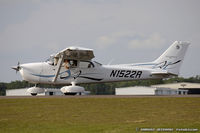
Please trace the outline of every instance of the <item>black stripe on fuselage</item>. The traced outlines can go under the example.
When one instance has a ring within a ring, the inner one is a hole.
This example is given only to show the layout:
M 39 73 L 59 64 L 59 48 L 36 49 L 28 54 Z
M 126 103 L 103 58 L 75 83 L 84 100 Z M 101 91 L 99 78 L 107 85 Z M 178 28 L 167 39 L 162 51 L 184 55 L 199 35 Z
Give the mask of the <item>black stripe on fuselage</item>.
M 92 80 L 99 81 L 103 80 L 104 79 L 100 79 L 91 77 L 81 76 L 79 76 L 79 78 L 84 78 Z

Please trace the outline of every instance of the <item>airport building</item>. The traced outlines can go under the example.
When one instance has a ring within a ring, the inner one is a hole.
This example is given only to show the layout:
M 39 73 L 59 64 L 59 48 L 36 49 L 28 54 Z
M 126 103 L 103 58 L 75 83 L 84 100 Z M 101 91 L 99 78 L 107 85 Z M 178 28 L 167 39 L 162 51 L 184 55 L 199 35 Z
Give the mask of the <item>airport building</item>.
M 146 87 L 136 86 L 132 87 L 116 88 L 115 90 L 115 94 L 118 95 L 179 95 L 196 94 L 200 94 L 200 84 L 196 83 L 191 83 L 184 82 L 180 83 L 164 84 L 157 85 L 154 85 L 150 87 Z
M 130 87 L 120 88 L 116 88 L 115 91 L 116 95 L 180 95 L 178 94 L 183 95 L 187 95 L 187 92 L 189 91 L 185 90 L 180 90 L 176 89 L 164 88 L 150 87 L 136 86 L 134 87 Z
M 157 85 L 153 85 L 152 87 L 161 88 L 167 88 L 181 90 L 185 90 L 189 91 L 186 93 L 191 94 L 200 94 L 200 83 L 191 83 L 185 82 L 182 82 L 178 83 L 164 84 Z

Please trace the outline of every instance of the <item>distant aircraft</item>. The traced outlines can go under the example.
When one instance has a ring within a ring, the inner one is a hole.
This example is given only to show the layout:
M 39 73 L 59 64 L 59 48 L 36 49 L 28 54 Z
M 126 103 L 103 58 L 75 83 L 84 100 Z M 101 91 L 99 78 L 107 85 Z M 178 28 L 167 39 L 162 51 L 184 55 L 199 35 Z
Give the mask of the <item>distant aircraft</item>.
M 108 65 L 103 65 L 97 62 L 92 60 L 94 57 L 93 51 L 92 49 L 77 47 L 69 47 L 65 49 L 54 55 L 51 55 L 49 59 L 45 62 L 23 64 L 19 64 L 12 68 L 17 71 L 19 71 L 24 80 L 25 80 L 36 85 L 27 90 L 33 95 L 44 92 L 44 89 L 36 86 L 38 84 L 58 84 L 69 85 L 61 88 L 61 91 L 66 95 L 73 95 L 81 93 L 86 90 L 82 87 L 77 85 L 87 83 L 98 83 L 107 82 L 126 81 L 147 79 L 156 79 L 169 78 L 173 76 L 177 76 L 179 73 L 180 67 L 182 63 L 187 49 L 190 43 L 187 42 L 175 41 L 162 55 L 153 62 L 141 63 L 130 64 Z

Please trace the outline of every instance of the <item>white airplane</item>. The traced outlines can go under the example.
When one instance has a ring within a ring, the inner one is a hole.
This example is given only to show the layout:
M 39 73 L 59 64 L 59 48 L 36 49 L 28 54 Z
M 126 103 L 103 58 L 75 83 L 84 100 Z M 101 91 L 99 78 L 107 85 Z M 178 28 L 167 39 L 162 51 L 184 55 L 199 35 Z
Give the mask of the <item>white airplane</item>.
M 134 80 L 151 79 L 155 79 L 168 78 L 179 74 L 180 67 L 182 63 L 187 49 L 190 43 L 186 42 L 176 41 L 158 58 L 152 62 L 131 64 L 109 65 L 103 65 L 97 62 L 92 60 L 94 57 L 93 51 L 92 49 L 77 47 L 69 47 L 65 49 L 54 55 L 51 55 L 49 59 L 45 62 L 33 63 L 23 64 L 13 67 L 11 67 L 17 71 L 19 71 L 24 80 L 25 80 L 36 85 L 39 84 L 58 84 L 69 85 L 61 88 L 61 91 L 66 95 L 72 95 L 84 92 L 86 90 L 82 87 L 77 85 L 85 83 L 99 83 L 106 82 L 127 81 Z M 35 86 L 28 89 L 28 91 L 33 95 L 44 92 L 44 89 Z

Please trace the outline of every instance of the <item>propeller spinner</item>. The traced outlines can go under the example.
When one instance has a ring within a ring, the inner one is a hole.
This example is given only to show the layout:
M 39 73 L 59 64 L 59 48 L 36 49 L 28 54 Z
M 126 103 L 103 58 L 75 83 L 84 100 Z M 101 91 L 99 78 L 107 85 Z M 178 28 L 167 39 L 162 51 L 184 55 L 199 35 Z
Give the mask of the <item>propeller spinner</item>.
M 17 66 L 13 66 L 12 69 L 16 70 L 16 73 L 21 69 L 20 64 L 20 62 L 18 62 Z

